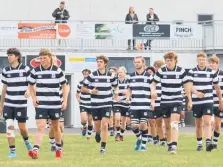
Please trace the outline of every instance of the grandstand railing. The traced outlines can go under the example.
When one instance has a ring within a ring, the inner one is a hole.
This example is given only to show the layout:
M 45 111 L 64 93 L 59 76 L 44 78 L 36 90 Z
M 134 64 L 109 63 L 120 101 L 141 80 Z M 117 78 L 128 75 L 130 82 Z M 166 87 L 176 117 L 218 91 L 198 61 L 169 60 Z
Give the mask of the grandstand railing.
M 126 50 L 127 46 L 127 39 L 116 38 L 114 39 L 89 39 L 84 37 L 78 36 L 78 38 L 50 39 L 20 39 L 13 37 L 2 36 L 1 33 L 5 31 L 3 26 L 5 25 L 7 26 L 14 25 L 18 23 L 54 23 L 54 20 L 42 21 L 22 20 L 24 21 L 0 21 L 0 49 L 5 49 L 9 47 L 18 47 L 26 49 L 38 49 L 41 47 L 48 47 L 52 49 L 57 49 L 80 50 L 115 50 L 119 51 L 122 50 Z M 196 38 L 196 34 L 195 37 L 187 37 L 173 38 L 171 35 L 169 38 L 157 37 L 152 39 L 151 49 L 155 51 L 156 50 L 169 50 L 171 49 L 184 51 L 203 50 L 212 50 L 223 49 L 223 21 L 210 21 L 208 22 L 203 22 L 199 24 L 200 25 L 202 28 L 202 34 L 201 38 Z M 82 24 L 115 24 L 124 25 L 126 22 L 110 21 L 72 21 L 72 20 L 68 22 L 69 25 Z M 166 24 L 171 26 L 191 26 L 193 31 L 192 33 L 200 33 L 195 29 L 193 29 L 193 26 L 195 26 L 199 23 L 195 22 L 185 22 L 181 25 L 177 25 L 174 21 L 170 22 L 158 22 L 157 25 Z M 133 38 L 136 39 L 136 45 L 140 51 L 142 44 L 146 42 L 147 39 L 137 38 Z M 140 22 L 137 24 L 145 24 L 145 22 Z

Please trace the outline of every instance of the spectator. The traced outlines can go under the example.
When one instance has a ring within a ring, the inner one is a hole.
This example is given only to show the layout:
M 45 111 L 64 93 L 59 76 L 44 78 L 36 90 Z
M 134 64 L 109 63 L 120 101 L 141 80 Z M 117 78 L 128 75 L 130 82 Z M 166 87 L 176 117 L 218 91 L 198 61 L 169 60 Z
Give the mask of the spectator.
M 153 8 L 151 8 L 150 7 L 149 12 L 146 17 L 147 21 L 146 24 L 152 25 L 153 24 L 157 24 L 155 23 L 159 21 L 158 15 L 154 13 Z M 148 41 L 144 44 L 145 46 L 145 50 L 147 50 L 148 46 L 150 51 L 151 47 L 151 41 L 153 40 L 147 40 Z
M 59 8 L 56 8 L 52 14 L 52 15 L 55 19 L 55 23 L 67 23 L 67 21 L 70 17 L 68 10 L 65 9 L 65 2 L 63 1 L 61 1 Z
M 135 12 L 134 7 L 130 7 L 129 9 L 129 13 L 126 15 L 125 22 L 127 24 L 137 24 L 138 22 L 138 18 L 136 13 L 135 15 Z M 127 50 L 131 50 L 131 39 L 129 39 L 128 42 L 128 46 Z M 135 40 L 134 39 L 132 40 L 133 46 L 133 50 L 137 50 L 135 46 Z

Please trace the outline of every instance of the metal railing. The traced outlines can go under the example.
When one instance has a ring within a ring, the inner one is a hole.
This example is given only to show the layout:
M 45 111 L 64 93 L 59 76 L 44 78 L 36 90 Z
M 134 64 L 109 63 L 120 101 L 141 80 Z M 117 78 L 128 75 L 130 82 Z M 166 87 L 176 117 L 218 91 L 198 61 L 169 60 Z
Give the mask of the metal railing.
M 23 49 L 32 50 L 38 49 L 42 47 L 47 47 L 53 49 L 66 49 L 67 51 L 72 50 L 72 51 L 76 50 L 80 51 L 89 50 L 103 50 L 122 51 L 126 50 L 127 46 L 127 39 L 88 39 L 80 37 L 76 38 L 62 39 L 24 39 L 8 38 L 0 37 L 0 49 L 5 49 L 9 47 L 18 47 Z M 213 50 L 213 52 L 223 49 L 223 21 L 212 21 L 210 25 L 210 21 L 208 22 L 202 22 L 201 27 L 202 25 L 202 38 L 160 38 L 158 37 L 152 40 L 151 47 L 152 52 L 153 51 L 168 50 L 172 49 L 182 51 Z M 69 24 L 93 24 L 97 23 L 102 24 L 102 23 L 109 24 L 124 24 L 124 22 L 112 21 L 105 22 L 95 21 L 69 21 L 68 25 Z M 16 22 L 19 23 L 51 23 L 55 22 L 51 20 L 49 21 L 38 21 L 25 20 L 21 21 L 0 21 L 0 25 L 7 24 L 11 24 Z M 144 49 L 138 46 L 143 46 L 146 41 L 146 39 L 140 39 L 136 38 L 136 45 L 138 49 Z M 199 23 L 195 22 L 184 22 L 183 24 L 177 26 L 192 25 L 190 24 L 196 25 Z M 172 26 L 177 24 L 173 22 L 160 22 L 156 24 L 168 24 Z M 145 24 L 144 22 L 140 22 L 137 24 Z

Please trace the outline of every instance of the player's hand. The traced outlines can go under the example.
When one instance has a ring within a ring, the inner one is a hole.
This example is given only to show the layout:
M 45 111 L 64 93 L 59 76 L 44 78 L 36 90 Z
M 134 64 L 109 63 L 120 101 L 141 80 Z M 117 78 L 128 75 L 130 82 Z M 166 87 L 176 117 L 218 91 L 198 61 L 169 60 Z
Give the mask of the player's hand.
M 64 15 L 61 15 L 61 18 L 64 18 Z
M 154 111 L 155 109 L 155 101 L 151 101 L 151 105 L 150 108 L 151 106 L 151 111 Z
M 125 90 L 121 92 L 123 95 L 127 95 L 127 92 L 129 91 Z
M 200 98 L 204 98 L 204 96 L 205 94 L 201 92 L 197 92 L 198 93 L 196 95 Z
M 219 109 L 222 113 L 223 109 L 223 101 L 219 102 Z
M 91 92 L 92 94 L 97 95 L 98 93 L 98 91 L 95 87 Z
M 78 103 L 80 103 L 80 98 L 81 97 L 77 98 Z
M 187 108 L 188 111 L 191 111 L 192 107 L 192 101 L 188 101 Z
M 66 110 L 67 106 L 67 102 L 64 101 L 62 104 L 61 109 L 62 111 Z
M 130 104 L 130 98 L 128 96 L 126 99 L 126 103 L 129 104 Z
M 27 90 L 24 95 L 25 98 L 29 98 L 30 97 L 30 93 L 29 90 Z
M 113 96 L 113 100 L 114 98 L 119 104 L 120 102 L 120 100 L 117 94 L 114 94 Z
M 157 93 L 154 91 L 152 91 L 151 94 L 151 98 L 153 99 L 157 99 Z
M 36 99 L 34 99 L 33 102 L 33 104 L 35 108 L 38 107 L 39 103 L 40 102 Z

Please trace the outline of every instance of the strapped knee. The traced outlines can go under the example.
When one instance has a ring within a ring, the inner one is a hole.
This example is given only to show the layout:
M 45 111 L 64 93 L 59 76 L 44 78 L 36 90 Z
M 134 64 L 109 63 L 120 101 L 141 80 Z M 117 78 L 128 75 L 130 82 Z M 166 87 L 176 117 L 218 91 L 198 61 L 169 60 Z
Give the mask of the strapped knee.
M 15 137 L 14 126 L 14 120 L 12 119 L 7 119 L 6 122 L 6 131 L 7 137 Z
M 175 129 L 178 130 L 179 126 L 178 128 L 178 123 L 176 121 L 172 121 L 174 122 L 171 122 L 171 129 Z

